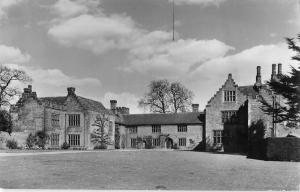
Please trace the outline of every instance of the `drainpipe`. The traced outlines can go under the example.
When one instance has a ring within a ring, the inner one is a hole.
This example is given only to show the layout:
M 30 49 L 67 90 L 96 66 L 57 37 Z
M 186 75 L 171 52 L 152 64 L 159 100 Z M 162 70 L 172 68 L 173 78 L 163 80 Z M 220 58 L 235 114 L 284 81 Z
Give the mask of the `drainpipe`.
M 83 143 L 85 144 L 83 144 L 85 148 L 86 144 L 85 139 L 86 133 L 85 134 L 86 129 L 85 131 L 86 125 L 86 119 L 85 121 L 86 116 L 86 112 L 84 112 L 84 118 L 83 127 L 84 141 Z
M 66 144 L 66 139 L 67 135 L 66 137 L 67 129 L 66 131 L 67 127 L 66 125 L 67 121 L 66 118 L 67 120 L 67 114 L 65 112 L 65 130 L 64 139 Z
M 44 116 L 43 127 L 43 131 L 46 132 L 46 107 L 44 107 Z

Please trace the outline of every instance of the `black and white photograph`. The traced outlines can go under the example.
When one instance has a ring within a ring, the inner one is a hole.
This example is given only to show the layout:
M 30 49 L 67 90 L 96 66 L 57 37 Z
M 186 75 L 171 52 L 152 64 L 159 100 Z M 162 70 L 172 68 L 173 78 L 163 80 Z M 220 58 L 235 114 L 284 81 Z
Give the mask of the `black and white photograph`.
M 81 190 L 129 191 L 133 190 L 208 191 L 300 191 L 300 0 L 0 0 L 0 191 Z

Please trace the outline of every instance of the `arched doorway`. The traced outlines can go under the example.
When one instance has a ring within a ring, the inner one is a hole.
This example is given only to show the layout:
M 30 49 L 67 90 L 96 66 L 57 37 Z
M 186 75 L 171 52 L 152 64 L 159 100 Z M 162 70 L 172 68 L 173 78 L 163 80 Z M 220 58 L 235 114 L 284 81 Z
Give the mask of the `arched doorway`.
M 166 148 L 169 149 L 173 148 L 173 140 L 172 139 L 168 137 L 167 139 L 166 137 L 165 144 Z

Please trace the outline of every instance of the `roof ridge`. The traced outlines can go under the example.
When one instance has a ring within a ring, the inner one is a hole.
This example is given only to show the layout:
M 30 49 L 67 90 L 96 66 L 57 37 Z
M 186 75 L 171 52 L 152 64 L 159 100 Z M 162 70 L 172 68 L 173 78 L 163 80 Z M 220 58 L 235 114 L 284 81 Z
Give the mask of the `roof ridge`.
M 200 112 L 186 112 L 172 113 L 147 113 L 133 114 L 123 114 L 126 115 L 170 115 L 185 114 L 197 113 L 201 114 L 205 112 L 201 111 L 198 111 Z

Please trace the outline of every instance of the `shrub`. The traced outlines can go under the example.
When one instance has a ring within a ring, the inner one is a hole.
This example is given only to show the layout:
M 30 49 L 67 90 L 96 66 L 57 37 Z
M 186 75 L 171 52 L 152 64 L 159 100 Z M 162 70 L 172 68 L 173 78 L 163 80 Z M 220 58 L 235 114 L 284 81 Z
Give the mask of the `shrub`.
M 37 140 L 36 141 L 36 146 L 37 144 L 40 148 L 45 149 L 45 147 L 48 137 L 47 133 L 44 131 L 37 131 L 35 135 Z
M 178 145 L 177 144 L 176 142 L 173 146 L 173 149 L 179 149 Z
M 107 146 L 105 145 L 97 145 L 93 148 L 96 150 L 102 150 L 107 149 Z
M 6 132 L 10 134 L 11 134 L 12 130 L 12 126 L 13 128 L 12 123 L 11 116 L 9 112 L 5 110 L 0 110 L 0 132 Z
M 32 149 L 34 146 L 36 142 L 36 137 L 31 133 L 30 133 L 27 138 L 26 141 L 26 146 L 28 149 Z
M 66 142 L 64 142 L 61 147 L 61 149 L 69 149 L 70 147 L 70 145 Z
M 6 146 L 10 149 L 18 149 L 18 145 L 17 141 L 13 139 L 14 140 L 7 140 L 6 142 Z

